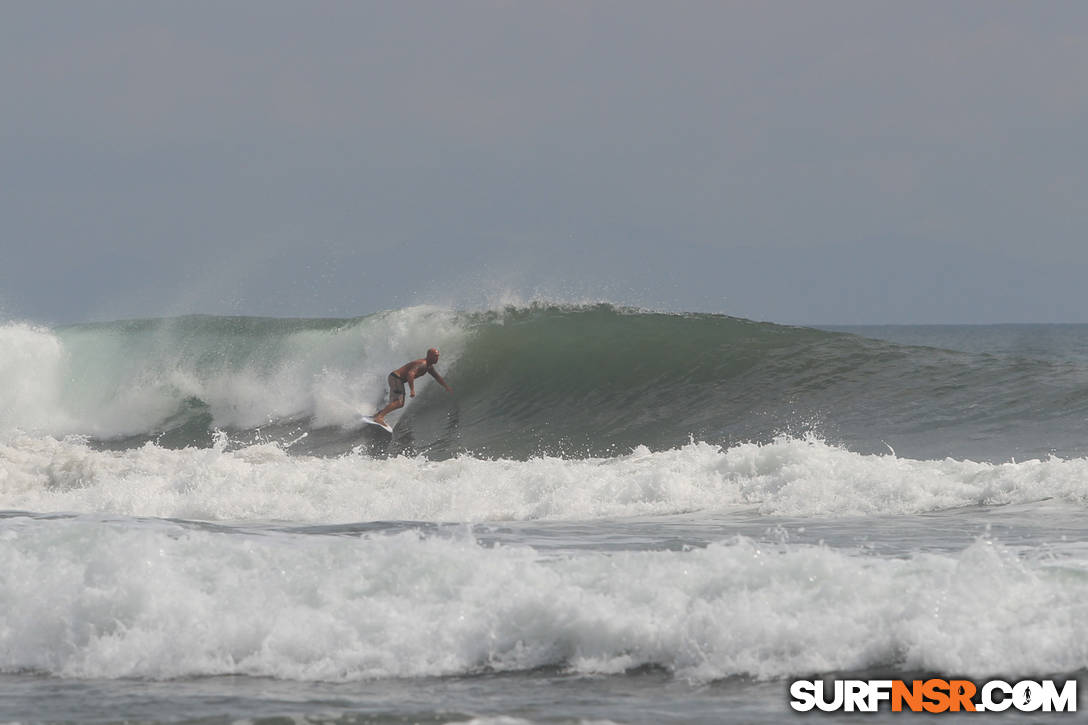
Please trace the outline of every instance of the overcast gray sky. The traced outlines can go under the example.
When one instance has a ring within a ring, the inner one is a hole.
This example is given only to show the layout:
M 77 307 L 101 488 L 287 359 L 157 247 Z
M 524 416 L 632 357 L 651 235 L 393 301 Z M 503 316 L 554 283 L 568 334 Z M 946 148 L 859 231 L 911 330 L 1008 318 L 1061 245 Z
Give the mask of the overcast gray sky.
M 287 316 L 350 316 L 412 304 L 477 305 L 506 298 L 599 299 L 662 309 L 710 311 L 788 323 L 1088 321 L 1088 2 L 955 2 L 513 2 L 53 1 L 4 0 L 0 16 L 0 317 L 62 322 L 195 312 Z

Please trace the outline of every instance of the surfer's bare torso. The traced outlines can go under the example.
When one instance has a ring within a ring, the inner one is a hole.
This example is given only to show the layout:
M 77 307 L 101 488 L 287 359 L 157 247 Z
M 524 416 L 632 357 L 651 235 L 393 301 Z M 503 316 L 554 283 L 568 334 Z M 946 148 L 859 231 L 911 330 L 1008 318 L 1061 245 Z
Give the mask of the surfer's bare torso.
M 426 359 L 418 359 L 409 362 L 392 372 L 409 386 L 411 397 L 415 396 L 414 385 L 415 380 L 429 374 L 437 380 L 442 386 L 448 390 L 450 389 L 442 377 Z
M 439 355 L 437 348 L 432 348 L 427 351 L 427 357 L 410 361 L 389 374 L 388 379 L 390 390 L 390 401 L 388 405 L 373 416 L 373 420 L 380 425 L 385 426 L 385 416 L 404 405 L 404 385 L 407 384 L 410 392 L 410 397 L 415 397 L 414 381 L 425 375 L 430 375 L 449 392 L 453 392 L 451 388 L 435 368 Z

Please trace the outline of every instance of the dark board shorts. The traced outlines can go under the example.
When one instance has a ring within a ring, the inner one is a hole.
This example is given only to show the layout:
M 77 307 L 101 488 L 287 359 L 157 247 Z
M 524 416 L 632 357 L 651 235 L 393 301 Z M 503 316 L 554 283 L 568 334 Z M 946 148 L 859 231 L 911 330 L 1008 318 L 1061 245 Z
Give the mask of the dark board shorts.
M 405 394 L 404 381 L 394 373 L 390 373 L 387 379 L 390 389 L 390 403 L 399 399 L 402 403 L 405 398 Z

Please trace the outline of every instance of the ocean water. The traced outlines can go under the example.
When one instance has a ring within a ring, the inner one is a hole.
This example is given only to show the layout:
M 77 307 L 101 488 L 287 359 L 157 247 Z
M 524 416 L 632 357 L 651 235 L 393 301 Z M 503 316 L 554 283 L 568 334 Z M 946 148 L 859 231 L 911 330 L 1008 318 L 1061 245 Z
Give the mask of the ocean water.
M 197 316 L 48 328 L 24 322 L 0 323 L 0 721 L 13 722 L 644 723 L 778 723 L 806 717 L 789 709 L 789 682 L 820 677 L 1078 679 L 1084 690 L 1088 651 L 1088 325 L 797 328 L 706 314 L 667 314 L 609 306 L 538 305 L 472 312 L 420 306 L 349 319 L 297 320 Z M 388 435 L 358 420 L 381 404 L 387 372 L 433 345 L 442 348 L 441 370 L 455 393 L 423 381 Z M 885 712 L 820 720 L 917 721 L 928 717 Z M 1017 715 L 939 715 L 940 722 L 1011 720 Z

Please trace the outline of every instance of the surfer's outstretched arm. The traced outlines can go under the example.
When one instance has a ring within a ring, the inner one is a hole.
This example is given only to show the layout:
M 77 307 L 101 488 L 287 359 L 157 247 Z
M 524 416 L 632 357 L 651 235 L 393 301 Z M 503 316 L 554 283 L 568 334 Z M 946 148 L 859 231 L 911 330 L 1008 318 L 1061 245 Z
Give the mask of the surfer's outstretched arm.
M 429 372 L 448 392 L 452 393 L 452 388 L 448 385 L 444 379 L 435 369 L 431 368 Z

